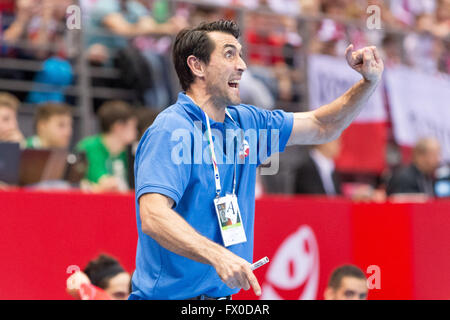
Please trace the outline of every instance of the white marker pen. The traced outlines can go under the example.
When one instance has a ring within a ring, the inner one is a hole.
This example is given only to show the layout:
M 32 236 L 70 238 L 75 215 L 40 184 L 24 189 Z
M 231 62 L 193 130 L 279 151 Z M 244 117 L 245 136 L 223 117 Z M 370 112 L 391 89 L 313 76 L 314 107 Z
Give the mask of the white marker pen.
M 269 258 L 267 256 L 263 258 L 256 262 L 251 265 L 251 269 L 252 271 L 260 267 L 269 262 Z

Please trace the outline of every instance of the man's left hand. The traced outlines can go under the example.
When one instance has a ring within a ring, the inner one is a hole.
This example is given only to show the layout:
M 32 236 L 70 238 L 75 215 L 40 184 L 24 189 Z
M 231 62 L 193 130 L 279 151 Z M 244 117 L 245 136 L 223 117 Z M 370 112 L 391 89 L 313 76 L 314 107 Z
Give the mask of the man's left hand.
M 376 47 L 375 46 L 367 47 L 354 51 L 352 43 L 345 51 L 346 60 L 351 67 L 363 76 L 366 81 L 374 82 L 378 82 L 381 78 L 384 68 L 384 64 Z

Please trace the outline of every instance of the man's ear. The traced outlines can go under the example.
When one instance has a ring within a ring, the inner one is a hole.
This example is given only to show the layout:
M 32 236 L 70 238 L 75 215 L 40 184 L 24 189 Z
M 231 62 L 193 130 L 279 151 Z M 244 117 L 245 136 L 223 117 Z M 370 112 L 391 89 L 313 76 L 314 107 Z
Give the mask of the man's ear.
M 196 57 L 192 55 L 190 55 L 187 59 L 187 63 L 192 72 L 194 76 L 199 77 L 203 77 L 205 72 L 205 64 Z

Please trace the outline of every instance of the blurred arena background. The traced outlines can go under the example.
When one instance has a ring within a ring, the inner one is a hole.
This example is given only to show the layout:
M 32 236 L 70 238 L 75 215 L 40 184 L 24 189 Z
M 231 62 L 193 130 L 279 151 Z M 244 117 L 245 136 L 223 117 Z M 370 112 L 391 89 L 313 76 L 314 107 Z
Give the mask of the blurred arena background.
M 370 282 L 369 299 L 450 299 L 449 255 L 450 233 L 450 0 L 202 0 L 1 0 L 0 5 L 0 211 L 2 219 L 0 249 L 2 253 L 0 299 L 69 299 L 66 280 L 74 271 L 82 270 L 99 254 L 106 253 L 118 259 L 126 272 L 133 273 L 137 235 L 133 191 L 133 156 L 138 139 L 161 110 L 175 102 L 180 87 L 171 61 L 171 45 L 176 33 L 183 28 L 218 19 L 234 19 L 241 27 L 241 39 L 248 68 L 240 84 L 242 102 L 268 109 L 280 108 L 286 111 L 307 111 L 332 101 L 350 87 L 359 76 L 345 64 L 344 50 L 351 42 L 358 48 L 374 44 L 381 50 L 386 68 L 383 81 L 365 109 L 338 140 L 326 145 L 289 147 L 280 156 L 278 174 L 258 176 L 255 236 L 255 260 L 268 255 L 272 262 L 256 271 L 265 299 L 323 299 L 330 273 L 339 265 L 352 264 L 363 270 Z M 242 292 L 234 298 L 249 299 L 257 298 L 249 292 Z M 92 162 L 103 160 L 102 168 L 92 169 Z M 108 143 L 98 143 L 99 136 L 106 136 Z

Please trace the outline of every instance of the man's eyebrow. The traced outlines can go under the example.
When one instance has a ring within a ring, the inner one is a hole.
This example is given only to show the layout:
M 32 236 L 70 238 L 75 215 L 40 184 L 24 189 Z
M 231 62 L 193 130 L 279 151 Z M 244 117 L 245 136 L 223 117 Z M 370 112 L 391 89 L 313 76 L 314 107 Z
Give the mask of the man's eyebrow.
M 239 49 L 233 44 L 225 44 L 223 47 L 223 49 L 225 49 L 229 47 L 233 48 L 237 50 Z

